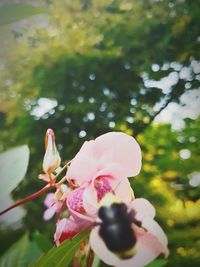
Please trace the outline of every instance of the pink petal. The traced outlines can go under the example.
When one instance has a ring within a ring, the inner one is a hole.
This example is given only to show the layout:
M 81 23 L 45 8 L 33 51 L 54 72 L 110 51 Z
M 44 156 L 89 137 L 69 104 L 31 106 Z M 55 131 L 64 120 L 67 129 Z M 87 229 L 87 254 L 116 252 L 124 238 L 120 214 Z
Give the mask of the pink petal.
M 84 214 L 85 212 L 83 205 L 83 195 L 85 188 L 83 187 L 79 187 L 81 188 L 78 188 L 70 192 L 67 197 L 67 207 L 70 208 L 75 211 L 79 213 Z
M 90 141 L 84 143 L 80 150 L 77 154 L 72 161 L 70 166 L 69 167 L 66 175 L 67 179 L 73 179 L 77 184 L 81 185 L 85 182 L 86 182 L 92 178 L 97 170 L 97 163 L 94 157 L 93 149 L 94 147 L 94 141 Z
M 53 205 L 44 212 L 43 217 L 44 220 L 49 220 L 53 217 L 56 212 L 57 208 L 57 205 L 55 204 Z
M 88 227 L 92 225 L 94 221 L 94 218 L 86 215 L 84 215 L 73 210 L 69 208 L 70 215 L 71 215 L 76 222 L 84 227 Z
M 128 204 L 133 200 L 134 196 L 133 191 L 128 180 L 129 179 L 125 179 L 120 181 L 108 176 L 102 176 L 104 177 L 99 177 L 87 186 L 84 192 L 83 197 L 83 205 L 85 210 L 88 215 L 95 217 L 97 214 L 99 207 L 98 201 L 108 192 L 112 192 L 119 198 L 124 202 Z M 99 188 L 95 188 L 95 183 L 99 183 L 98 182 L 103 185 Z
M 154 218 L 155 216 L 155 209 L 151 203 L 147 200 L 143 198 L 137 198 L 133 200 L 130 206 L 136 213 L 136 219 L 142 222 L 146 217 Z
M 95 218 L 97 216 L 97 212 L 99 207 L 97 199 L 97 192 L 93 185 L 94 184 L 92 184 L 87 187 L 86 188 L 83 195 L 83 205 L 85 210 L 88 215 Z
M 59 201 L 55 202 L 53 202 L 55 203 L 44 212 L 43 217 L 44 220 L 48 220 L 52 218 L 53 217 L 55 213 L 59 213 L 62 209 L 63 207 L 63 203 L 65 202 Z
M 113 162 L 108 162 L 108 161 L 104 163 L 104 166 L 102 163 L 101 168 L 102 169 L 98 168 L 100 169 L 94 174 L 93 179 L 95 179 L 100 176 L 111 176 L 115 179 L 120 180 L 128 178 L 126 177 L 128 176 L 124 176 L 124 166 L 121 164 Z
M 110 179 L 109 181 L 115 195 L 123 201 L 121 202 L 123 202 L 129 205 L 132 200 L 134 199 L 134 194 L 129 182 L 128 179 L 124 179 L 120 181 L 115 179 Z
M 74 218 L 70 218 L 68 219 L 64 218 L 64 219 L 59 220 L 56 225 L 56 231 L 54 235 L 54 239 L 57 246 L 58 245 L 64 241 L 64 240 L 72 238 L 75 235 L 81 230 L 81 227 L 72 219 Z
M 50 179 L 48 174 L 39 174 L 38 177 L 39 179 L 43 180 L 48 183 L 50 182 Z
M 110 175 L 117 178 L 121 178 L 134 176 L 138 174 L 141 168 L 141 152 L 140 148 L 138 144 L 133 137 L 127 135 L 123 133 L 117 132 L 112 132 L 103 135 L 99 137 L 93 141 L 85 142 L 80 150 L 74 158 L 67 172 L 67 179 L 73 179 L 77 184 L 82 185 L 87 182 L 92 180 L 101 175 Z
M 54 204 L 55 200 L 54 199 L 54 193 L 48 193 L 46 196 L 45 200 L 44 201 L 45 206 L 49 208 L 50 207 Z
M 142 267 L 146 265 L 152 261 L 161 253 L 160 249 L 160 245 L 156 238 L 148 233 L 141 236 L 139 238 L 137 242 L 136 249 L 136 253 L 132 258 L 125 260 L 126 259 L 123 260 L 119 258 L 113 253 L 108 250 L 104 242 L 100 237 L 98 233 L 98 231 L 99 227 L 95 227 L 92 231 L 90 235 L 90 244 L 95 253 L 97 254 L 99 258 L 107 264 L 110 265 L 118 267 Z
M 127 177 L 136 176 L 139 172 L 141 168 L 141 150 L 138 144 L 134 138 L 125 134 L 126 133 L 116 132 L 111 132 L 103 135 L 102 135 L 95 140 L 95 151 L 96 155 L 98 155 L 99 159 L 103 154 L 108 153 L 108 151 L 112 152 L 112 157 L 110 157 L 110 162 L 118 163 L 122 165 L 124 169 L 123 177 Z
M 94 220 L 95 219 L 86 215 L 85 216 L 85 212 L 83 204 L 83 193 L 85 189 L 86 188 L 79 188 L 75 190 L 68 194 L 67 203 L 66 201 L 68 209 L 71 215 L 77 223 L 78 222 L 86 226 L 91 225 L 93 222 Z

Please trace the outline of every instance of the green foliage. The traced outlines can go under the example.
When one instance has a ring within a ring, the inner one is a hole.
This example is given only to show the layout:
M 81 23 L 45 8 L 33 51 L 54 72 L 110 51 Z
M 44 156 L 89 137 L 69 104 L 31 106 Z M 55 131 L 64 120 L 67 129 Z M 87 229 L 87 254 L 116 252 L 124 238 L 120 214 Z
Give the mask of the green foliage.
M 26 145 L 4 152 L 0 154 L 0 178 L 1 176 L 0 183 L 0 196 L 2 197 L 10 193 L 22 180 L 27 170 L 29 159 L 29 151 L 28 147 Z
M 31 5 L 15 4 L 11 4 L 7 5 L 1 5 L 0 8 L 0 26 L 3 25 L 12 23 L 16 21 L 18 21 L 27 17 L 32 16 L 37 14 L 46 13 L 47 11 L 47 9 L 46 8 L 30 6 Z
M 34 231 L 33 238 L 34 242 L 37 244 L 38 248 L 42 249 L 41 250 L 41 251 L 46 252 L 48 252 L 52 246 L 53 245 L 46 236 L 42 234 L 38 231 L 36 231 L 35 233 Z
M 0 266 L 3 267 L 27 267 L 29 263 L 36 259 L 41 255 L 41 251 L 38 248 L 35 243 L 30 241 L 27 234 L 25 234 L 22 238 L 12 245 L 6 253 L 1 257 L 0 262 Z
M 158 259 L 160 260 L 156 260 L 151 263 L 145 266 L 148 267 L 161 267 L 165 266 L 167 261 L 166 260 Z
M 92 267 L 99 267 L 100 265 L 100 260 L 96 254 L 95 253 L 93 262 Z
M 59 247 L 53 247 L 48 253 L 44 255 L 39 259 L 37 263 L 33 263 L 30 267 L 64 267 L 69 266 L 73 258 L 81 243 L 87 238 L 89 233 L 88 231 L 85 231 L 78 234 L 73 238 L 71 240 L 67 240 L 62 243 Z
M 142 171 L 138 177 L 130 180 L 136 197 L 140 196 L 142 191 L 143 196 L 151 201 L 156 208 L 157 214 L 157 218 L 166 232 L 169 239 L 169 244 L 170 254 L 167 260 L 166 266 L 190 266 L 191 261 L 193 266 L 199 266 L 199 256 L 198 258 L 200 232 L 198 227 L 200 206 L 199 195 L 200 197 L 200 186 L 193 187 L 189 184 L 190 178 L 190 174 L 194 172 L 200 173 L 199 159 L 199 141 L 197 137 L 199 133 L 199 118 L 195 120 L 187 119 L 184 128 L 177 131 L 171 131 L 171 126 L 168 124 L 162 124 L 152 125 L 142 134 L 138 135 L 138 142 L 142 145 L 143 159 L 143 164 Z M 181 158 L 180 151 L 187 148 L 191 154 L 187 159 Z

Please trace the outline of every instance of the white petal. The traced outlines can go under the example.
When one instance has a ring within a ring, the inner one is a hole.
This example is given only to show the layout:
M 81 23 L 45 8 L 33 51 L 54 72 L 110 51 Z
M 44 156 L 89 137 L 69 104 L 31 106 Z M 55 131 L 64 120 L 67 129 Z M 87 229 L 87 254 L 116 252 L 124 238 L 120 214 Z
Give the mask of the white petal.
M 97 199 L 97 192 L 93 185 L 94 184 L 90 184 L 84 191 L 83 196 L 83 206 L 86 212 L 89 216 L 97 216 L 97 213 L 99 206 Z
M 133 200 L 130 206 L 136 213 L 136 219 L 142 222 L 144 218 L 148 217 L 153 218 L 155 217 L 155 209 L 151 203 L 147 200 L 143 198 L 137 198 Z
M 167 257 L 169 253 L 167 246 L 168 244 L 168 240 L 163 230 L 157 222 L 150 218 L 146 217 L 142 222 L 142 227 L 143 227 L 148 230 L 149 234 L 150 233 L 158 239 L 161 244 L 162 248 L 162 251 L 165 255 Z
M 99 227 L 95 227 L 92 231 L 90 235 L 90 243 L 93 250 L 98 256 L 101 260 L 105 262 L 106 264 L 118 267 L 142 267 L 146 265 L 152 261 L 161 253 L 160 248 L 160 244 L 157 239 L 153 236 L 147 233 L 143 235 L 141 235 L 138 239 L 136 247 L 137 252 L 136 253 L 132 258 L 125 260 L 123 260 L 118 257 L 114 254 L 108 250 L 104 242 L 100 237 L 98 233 Z
M 155 259 L 160 253 L 158 249 L 157 239 L 149 235 L 145 235 L 141 236 L 138 242 L 136 247 L 137 251 L 135 255 L 131 258 L 126 260 L 121 259 L 118 257 L 113 253 L 108 250 L 104 242 L 100 237 L 98 233 L 98 227 L 95 227 L 97 228 L 93 229 L 90 235 L 90 244 L 93 250 L 98 256 L 101 260 L 105 262 L 106 264 L 118 267 L 142 267 L 144 266 Z
M 115 195 L 121 200 L 128 205 L 130 204 L 130 203 L 134 198 L 134 194 L 129 182 L 130 181 L 126 178 L 118 180 L 120 179 L 109 178 L 109 182 L 112 188 Z

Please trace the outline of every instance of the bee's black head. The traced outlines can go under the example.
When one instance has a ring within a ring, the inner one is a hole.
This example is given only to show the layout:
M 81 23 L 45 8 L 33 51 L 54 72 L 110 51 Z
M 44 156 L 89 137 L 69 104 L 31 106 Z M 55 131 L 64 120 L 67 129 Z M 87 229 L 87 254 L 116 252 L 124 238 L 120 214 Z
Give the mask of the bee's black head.
M 112 223 L 114 222 L 128 219 L 127 216 L 128 218 L 127 206 L 123 203 L 114 203 L 110 206 L 104 206 L 100 208 L 98 213 L 99 217 L 102 221 L 104 223 Z

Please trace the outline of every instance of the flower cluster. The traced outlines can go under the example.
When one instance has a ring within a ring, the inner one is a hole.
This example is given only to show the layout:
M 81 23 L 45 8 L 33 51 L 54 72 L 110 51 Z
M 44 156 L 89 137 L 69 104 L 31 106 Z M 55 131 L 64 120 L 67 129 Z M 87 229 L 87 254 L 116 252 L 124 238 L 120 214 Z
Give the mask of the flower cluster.
M 81 231 L 87 228 L 91 229 L 90 238 L 90 245 L 93 251 L 107 264 L 120 267 L 127 266 L 141 267 L 147 264 L 153 260 L 161 253 L 168 256 L 167 239 L 162 229 L 154 219 L 155 213 L 154 207 L 144 198 L 135 198 L 131 187 L 128 178 L 139 174 L 141 167 L 141 150 L 136 140 L 132 137 L 120 132 L 109 132 L 91 141 L 85 142 L 78 153 L 67 165 L 67 170 L 66 174 L 60 182 L 56 184 L 56 192 L 48 194 L 45 200 L 45 204 L 47 208 L 44 214 L 44 220 L 51 219 L 55 213 L 57 217 L 56 230 L 54 237 L 55 243 L 58 245 L 67 239 L 69 239 Z M 131 231 L 136 239 L 135 250 L 130 257 L 123 259 L 111 251 L 100 236 L 101 220 L 99 217 L 99 211 L 100 207 L 108 195 L 114 196 L 120 203 L 124 203 L 129 211 L 134 215 L 134 220 L 131 221 Z M 43 164 L 43 169 L 45 173 L 39 176 L 42 179 L 51 184 L 55 183 L 57 176 L 53 174 L 60 165 L 60 157 L 57 151 L 55 143 L 55 138 L 52 130 L 48 130 L 46 140 L 46 151 Z M 67 215 L 63 218 L 60 214 L 67 209 Z

